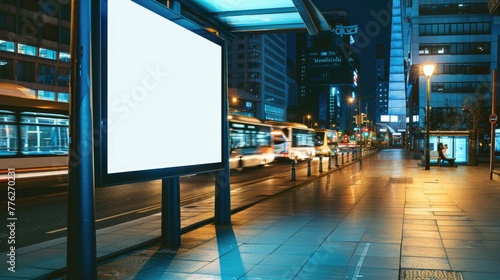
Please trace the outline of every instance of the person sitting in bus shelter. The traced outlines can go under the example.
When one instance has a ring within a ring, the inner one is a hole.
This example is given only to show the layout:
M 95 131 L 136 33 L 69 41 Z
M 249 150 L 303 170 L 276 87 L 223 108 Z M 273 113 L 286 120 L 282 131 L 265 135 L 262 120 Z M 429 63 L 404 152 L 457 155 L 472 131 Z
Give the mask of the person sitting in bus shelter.
M 447 151 L 448 147 L 447 144 L 444 144 L 441 151 L 441 159 L 437 159 L 441 161 L 441 163 L 445 163 L 443 162 L 446 161 L 448 162 L 450 166 L 455 166 L 455 158 L 448 158 L 447 155 Z

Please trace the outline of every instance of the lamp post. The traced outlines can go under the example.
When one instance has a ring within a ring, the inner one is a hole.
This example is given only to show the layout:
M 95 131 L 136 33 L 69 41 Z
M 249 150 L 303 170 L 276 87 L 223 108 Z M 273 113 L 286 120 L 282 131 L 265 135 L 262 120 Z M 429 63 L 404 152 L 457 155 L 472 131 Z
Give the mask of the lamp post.
M 310 114 L 306 114 L 308 115 L 303 116 L 303 124 L 304 124 L 309 127 L 310 126 L 306 123 L 306 119 L 309 120 L 309 123 L 311 119 L 311 115 Z
M 425 161 L 425 170 L 430 170 L 430 134 L 429 130 L 430 126 L 430 79 L 433 73 L 434 69 L 434 65 L 430 64 L 428 64 L 423 66 L 423 70 L 425 75 L 427 78 L 427 86 L 426 119 L 426 140 Z

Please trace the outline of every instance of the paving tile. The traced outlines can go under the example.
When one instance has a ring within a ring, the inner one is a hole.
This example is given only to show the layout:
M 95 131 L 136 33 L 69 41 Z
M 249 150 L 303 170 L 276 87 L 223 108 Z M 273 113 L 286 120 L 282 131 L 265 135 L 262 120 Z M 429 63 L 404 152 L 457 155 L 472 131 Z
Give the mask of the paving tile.
M 271 279 L 269 280 L 278 279 L 292 279 L 300 270 L 301 266 L 297 265 L 260 265 L 258 264 L 245 274 L 245 277 L 242 279 Z
M 411 246 L 402 246 L 401 256 L 410 257 L 420 257 L 441 258 L 446 258 L 447 256 L 447 251 L 442 247 L 431 247 Z
M 349 267 L 344 273 L 344 279 L 374 279 L 395 280 L 399 280 L 399 269 L 395 269 L 373 268 L 364 266 L 359 269 L 355 267 Z
M 426 238 L 439 239 L 441 238 L 441 234 L 437 229 L 433 231 L 425 230 L 419 230 L 421 229 L 415 230 L 407 229 L 403 230 L 403 237 L 406 238 Z
M 218 261 L 222 264 L 222 263 L 233 264 L 234 262 L 246 264 L 257 264 L 261 262 L 262 260 L 268 256 L 268 254 L 250 253 L 243 253 L 238 250 L 234 250 L 232 251 L 227 253 L 221 256 L 220 257 Z
M 352 241 L 359 242 L 363 236 L 365 232 L 366 228 L 364 227 L 357 227 L 353 228 L 349 227 L 338 227 L 329 235 L 327 239 L 329 240 L 336 241 Z
M 443 247 L 443 243 L 441 239 L 430 239 L 416 238 L 410 237 L 408 238 L 404 238 L 402 241 L 402 246 L 406 246 L 423 247 L 432 247 L 441 248 Z
M 420 269 L 441 270 L 450 270 L 451 268 L 447 258 L 441 258 L 419 257 L 407 257 L 401 256 L 401 269 L 409 268 L 414 269 Z
M 255 266 L 255 264 L 241 263 L 229 263 L 225 262 L 223 263 L 216 261 L 201 268 L 193 273 L 196 275 L 210 275 L 217 276 L 217 279 L 223 278 L 224 279 L 238 279 L 246 274 L 250 270 Z M 190 275 L 188 278 L 189 280 L 194 275 Z M 199 279 L 204 279 L 203 277 Z
M 488 249 L 488 247 L 482 240 L 478 240 L 458 239 L 451 239 L 447 240 L 442 240 L 443 244 L 445 248 L 481 248 Z
M 309 256 L 313 254 L 317 250 L 318 246 L 314 245 L 290 245 L 284 244 L 280 246 L 274 251 L 274 252 L 278 254 L 289 255 L 305 255 Z
M 449 258 L 449 262 L 452 269 L 458 271 L 482 272 L 487 272 L 500 273 L 500 264 L 499 260 L 477 259 L 459 259 Z
M 377 242 L 373 243 L 370 243 L 368 249 L 365 254 L 366 256 L 375 257 L 391 257 L 391 258 L 395 257 L 399 258 L 401 255 L 401 248 L 400 243 L 390 243 Z M 367 243 L 360 243 L 356 250 L 354 254 L 356 256 L 363 255 L 365 247 Z
M 464 271 L 462 274 L 465 280 L 496 280 L 500 279 L 500 273 L 496 273 L 478 272 L 473 272 Z

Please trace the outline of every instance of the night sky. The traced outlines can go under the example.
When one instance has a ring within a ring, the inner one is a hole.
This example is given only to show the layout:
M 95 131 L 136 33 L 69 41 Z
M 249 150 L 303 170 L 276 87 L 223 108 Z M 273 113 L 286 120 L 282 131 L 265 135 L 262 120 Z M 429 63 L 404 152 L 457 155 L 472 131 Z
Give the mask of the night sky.
M 344 1 L 336 0 L 312 0 L 313 4 L 321 11 L 326 10 L 345 10 L 349 17 L 349 21 L 350 25 L 358 25 L 358 34 L 354 37 L 356 41 L 355 48 L 360 60 L 359 79 L 359 87 L 358 94 L 367 99 L 375 100 L 375 92 L 376 80 L 375 67 L 376 45 L 382 43 L 385 47 L 386 67 L 388 66 L 389 60 L 390 32 L 390 16 L 391 14 L 390 5 L 393 1 L 383 0 L 374 0 L 370 1 L 352 0 Z M 295 54 L 292 49 L 288 56 L 294 58 Z M 288 38 L 294 39 L 293 35 Z M 291 43 L 290 47 L 295 48 Z

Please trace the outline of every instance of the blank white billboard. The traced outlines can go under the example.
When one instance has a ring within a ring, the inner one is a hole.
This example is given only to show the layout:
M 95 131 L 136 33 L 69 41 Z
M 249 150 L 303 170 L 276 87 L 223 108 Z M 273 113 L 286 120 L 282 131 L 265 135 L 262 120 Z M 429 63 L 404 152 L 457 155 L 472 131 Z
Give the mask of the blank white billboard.
M 195 171 L 205 171 L 222 166 L 222 130 L 224 117 L 222 107 L 223 94 L 222 83 L 222 41 L 210 40 L 191 31 L 166 18 L 162 12 L 173 13 L 153 1 L 143 1 L 147 8 L 140 1 L 120 0 L 107 0 L 107 21 L 103 35 L 106 39 L 103 50 L 105 66 L 102 72 L 103 92 L 107 99 L 103 106 L 102 118 L 106 120 L 103 163 L 105 171 L 103 176 L 133 172 L 158 170 L 167 171 L 158 173 L 170 175 L 179 175 Z M 146 180 L 139 172 L 127 180 Z M 118 176 L 111 181 L 121 181 Z

